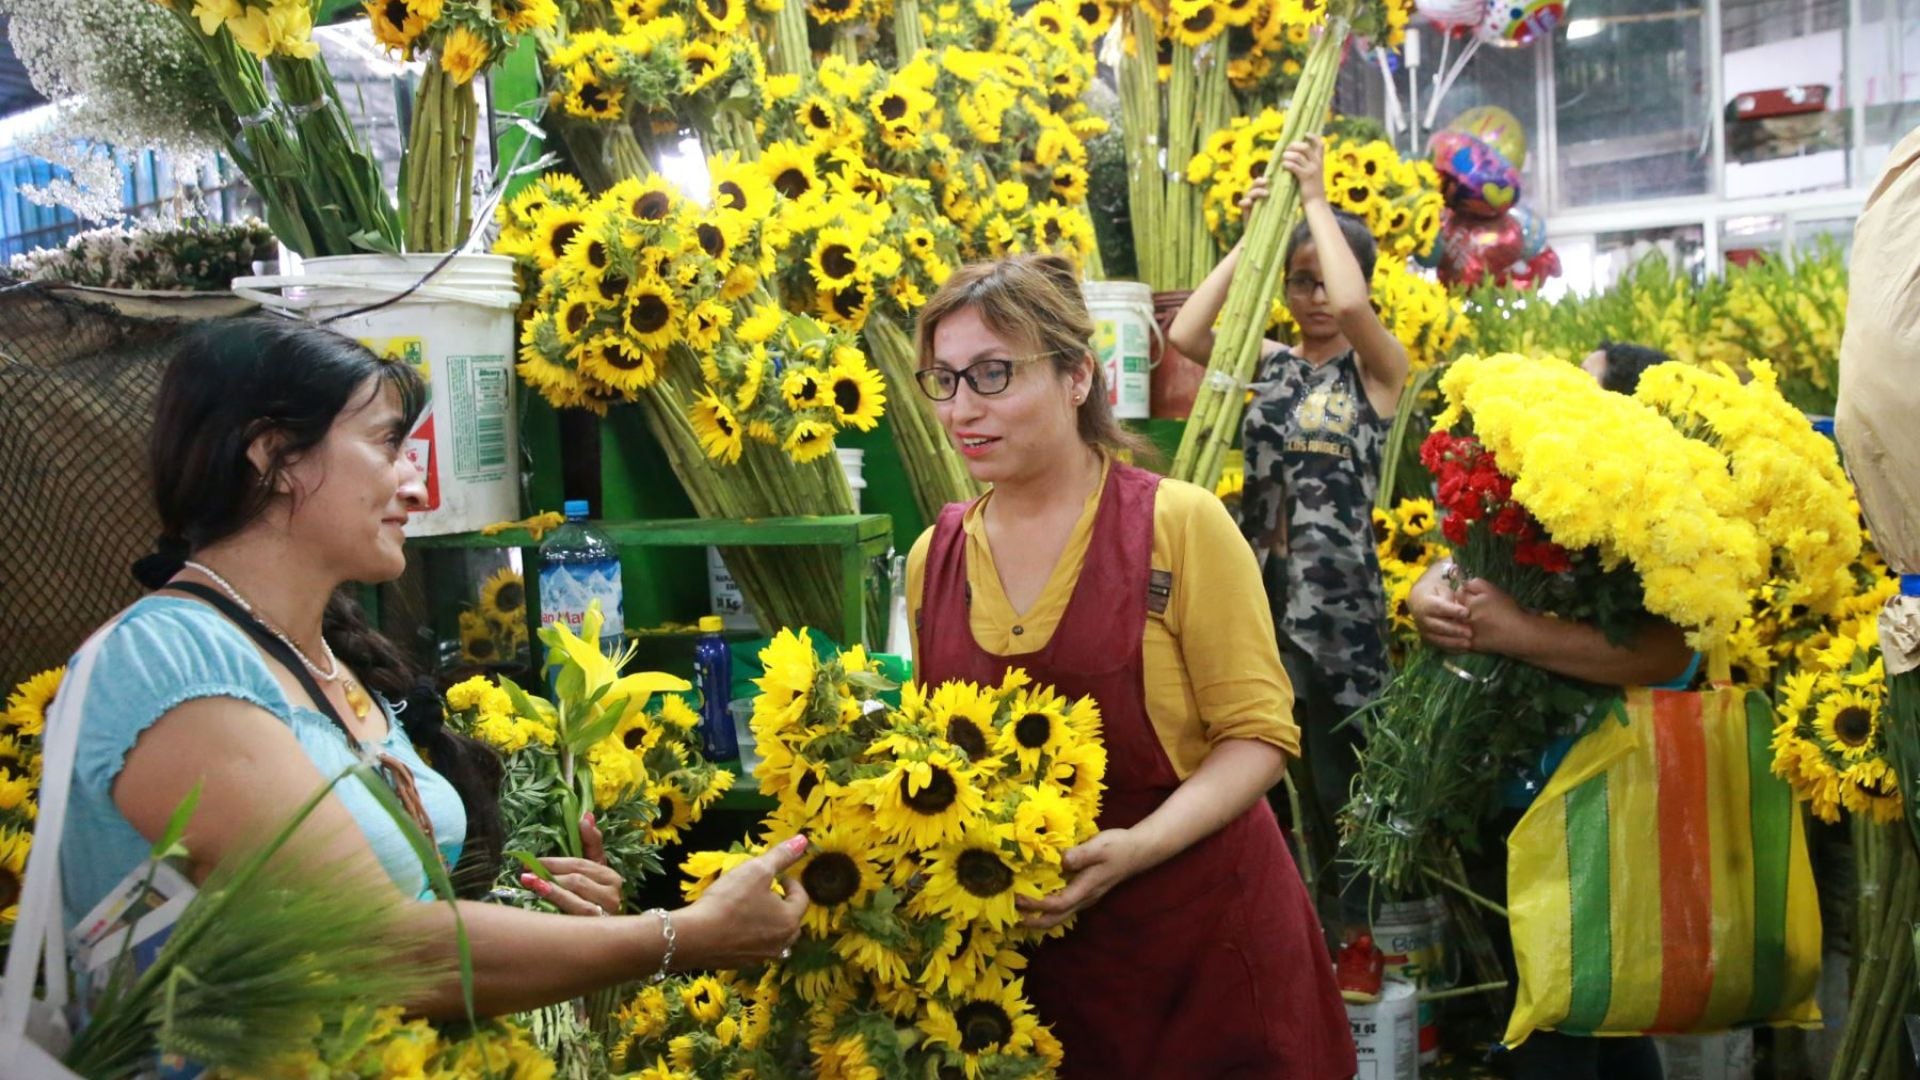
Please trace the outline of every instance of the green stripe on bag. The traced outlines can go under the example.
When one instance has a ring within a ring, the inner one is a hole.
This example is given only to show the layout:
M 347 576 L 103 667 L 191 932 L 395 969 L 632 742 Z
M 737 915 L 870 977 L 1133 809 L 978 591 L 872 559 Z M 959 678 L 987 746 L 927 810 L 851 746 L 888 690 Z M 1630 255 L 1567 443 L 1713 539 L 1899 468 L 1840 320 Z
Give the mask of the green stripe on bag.
M 1608 1012 L 1612 993 L 1612 961 L 1608 797 L 1606 776 L 1600 776 L 1579 785 L 1565 796 L 1566 838 L 1569 852 L 1579 856 L 1569 858 L 1572 954 L 1572 987 L 1568 1014 L 1558 1028 L 1568 1034 L 1587 1034 L 1601 1026 Z
M 1748 1017 L 1770 1016 L 1779 1009 L 1785 982 L 1787 903 L 1795 808 L 1788 784 L 1772 774 L 1772 712 L 1766 696 L 1751 693 L 1746 698 L 1754 895 L 1753 988 Z

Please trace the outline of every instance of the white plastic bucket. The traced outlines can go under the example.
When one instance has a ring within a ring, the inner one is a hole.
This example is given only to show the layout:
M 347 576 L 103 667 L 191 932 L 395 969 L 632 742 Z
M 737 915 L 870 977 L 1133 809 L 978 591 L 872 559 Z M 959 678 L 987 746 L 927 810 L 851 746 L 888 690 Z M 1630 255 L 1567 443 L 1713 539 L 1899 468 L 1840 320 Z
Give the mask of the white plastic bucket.
M 234 280 L 233 292 L 274 310 L 311 320 L 361 342 L 382 355 L 413 364 L 429 387 L 429 401 L 405 447 L 426 476 L 428 507 L 411 515 L 405 531 L 410 536 L 431 536 L 476 530 L 488 524 L 520 517 L 516 396 L 514 313 L 520 301 L 511 258 L 485 254 L 458 254 L 422 285 L 418 283 L 444 259 L 443 254 L 334 256 L 305 260 L 300 274 L 247 277 Z M 349 314 L 372 305 L 384 305 L 370 311 Z
M 1450 985 L 1444 939 L 1448 916 L 1444 899 L 1435 896 L 1400 903 L 1382 904 L 1372 926 L 1375 944 L 1382 952 L 1387 973 L 1422 989 Z M 1420 1060 L 1424 1065 L 1436 1062 L 1439 1053 L 1438 1010 L 1435 1004 L 1423 1001 L 1417 1010 Z
M 856 513 L 861 512 L 862 494 L 867 486 L 863 476 L 864 449 L 837 448 L 836 453 L 851 490 L 853 507 Z
M 1417 1046 L 1416 991 L 1412 984 L 1399 979 L 1388 979 L 1383 983 L 1380 1001 L 1367 1004 L 1350 1003 L 1346 1005 L 1358 1063 L 1357 1077 L 1366 1080 L 1417 1080 L 1419 1065 Z
M 1134 282 L 1084 282 L 1083 295 L 1095 325 L 1096 359 L 1104 368 L 1110 400 L 1115 416 L 1124 419 L 1149 418 L 1152 342 L 1159 334 L 1153 311 L 1152 289 L 1147 285 Z

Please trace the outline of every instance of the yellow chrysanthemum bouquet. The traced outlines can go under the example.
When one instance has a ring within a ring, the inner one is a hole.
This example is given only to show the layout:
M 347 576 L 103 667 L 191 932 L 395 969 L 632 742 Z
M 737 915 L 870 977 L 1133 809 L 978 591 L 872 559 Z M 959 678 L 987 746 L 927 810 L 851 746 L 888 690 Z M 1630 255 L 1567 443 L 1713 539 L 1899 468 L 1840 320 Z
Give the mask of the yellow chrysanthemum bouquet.
M 498 750 L 505 766 L 500 802 L 509 859 L 499 882 L 510 887 L 524 871 L 544 875 L 533 860 L 536 855 L 582 856 L 581 817 L 593 813 L 609 865 L 630 883 L 661 870 L 659 853 L 732 787 L 734 776 L 703 758 L 698 713 L 679 695 L 691 688 L 685 680 L 659 673 L 619 674 L 633 655 L 605 656 L 598 647 L 601 617 L 597 604 L 591 606 L 578 636 L 559 622 L 541 629 L 552 700 L 530 693 L 507 678 L 474 677 L 449 689 L 447 699 L 452 726 Z
M 1760 430 L 1702 441 L 1695 412 L 1686 411 L 1656 367 L 1648 393 L 1670 411 L 1607 391 L 1571 365 L 1508 355 L 1458 360 L 1440 380 L 1448 405 L 1421 453 L 1438 483 L 1438 501 L 1460 580 L 1485 579 L 1527 610 L 1595 625 L 1615 641 L 1629 640 L 1651 616 L 1683 628 L 1695 649 L 1714 648 L 1750 613 L 1750 594 L 1775 570 L 1804 581 L 1809 597 L 1824 595 L 1832 562 L 1801 545 L 1771 510 L 1787 501 L 1820 508 L 1846 496 L 1815 466 L 1775 476 L 1796 489 L 1768 494 L 1753 481 L 1769 455 L 1794 445 L 1788 437 L 1771 440 Z M 1610 692 L 1557 677 L 1505 656 L 1469 653 L 1453 657 L 1422 645 L 1365 717 L 1368 739 L 1349 822 L 1348 854 L 1390 890 L 1409 887 L 1448 858 L 1450 843 L 1472 844 L 1506 772 L 1536 756 L 1548 740 L 1603 706 Z
M 0 956 L 4 956 L 17 920 L 34 826 L 38 818 L 38 802 L 41 772 L 41 745 L 47 710 L 64 676 L 64 667 L 38 673 L 17 686 L 5 699 L 5 711 L 0 714 Z
M 764 823 L 767 844 L 804 831 L 813 847 L 794 873 L 811 897 L 803 935 L 787 960 L 769 969 L 752 992 L 771 1032 L 761 1046 L 770 1059 L 761 1075 L 828 1074 L 831 1065 L 861 1066 L 883 1076 L 928 1075 L 947 1068 L 986 1078 L 1048 1075 L 1058 1063 L 1058 1047 L 1022 995 L 1020 945 L 1039 936 L 1021 927 L 1017 899 L 1042 897 L 1064 886 L 1063 854 L 1095 833 L 1106 765 L 1098 709 L 1090 699 L 1070 701 L 1014 671 L 998 687 L 961 683 L 903 687 L 897 709 L 877 700 L 885 687 L 860 649 L 820 661 L 804 637 L 788 631 L 768 646 L 753 721 L 762 791 L 778 801 Z M 739 846 L 732 852 L 704 852 L 688 860 L 690 898 L 760 848 Z

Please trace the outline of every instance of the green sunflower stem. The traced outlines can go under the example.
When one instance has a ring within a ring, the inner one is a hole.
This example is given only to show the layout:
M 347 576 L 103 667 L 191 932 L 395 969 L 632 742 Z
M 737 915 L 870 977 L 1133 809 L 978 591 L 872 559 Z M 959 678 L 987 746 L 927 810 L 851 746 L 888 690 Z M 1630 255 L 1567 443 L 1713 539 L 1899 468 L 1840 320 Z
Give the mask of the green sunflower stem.
M 1267 175 L 1275 178 L 1270 197 L 1254 209 L 1245 244 L 1243 264 L 1234 276 L 1217 329 L 1214 350 L 1169 475 L 1210 489 L 1217 484 L 1225 454 L 1236 435 L 1245 401 L 1245 387 L 1255 372 L 1272 302 L 1279 291 L 1283 238 L 1300 210 L 1298 182 L 1280 166 L 1285 147 L 1324 128 L 1347 34 L 1345 21 L 1332 22 L 1311 47 L 1280 138 L 1269 161 Z
M 813 62 L 808 37 L 805 6 L 797 0 L 788 0 L 772 18 L 773 39 L 768 55 L 768 66 L 773 74 L 804 77 L 813 71 Z
M 1864 935 L 1856 941 L 1856 963 L 1851 1009 L 1831 1076 L 1838 1080 L 1869 1080 L 1889 1073 L 1886 1067 L 1905 1037 L 1899 1018 L 1906 1011 L 1915 963 L 1912 935 L 1915 918 L 1920 914 L 1920 860 L 1905 829 L 1870 824 L 1865 827 L 1875 836 L 1868 844 L 1879 848 L 1872 878 L 1862 882 L 1861 899 L 1863 910 L 1873 916 L 1862 920 Z
M 605 191 L 621 180 L 629 178 L 646 178 L 655 172 L 654 166 L 628 123 L 603 124 L 567 119 L 557 124 L 560 134 L 567 146 L 572 163 L 590 193 L 597 194 Z
M 893 28 L 897 66 L 904 67 L 925 47 L 918 0 L 896 0 L 893 15 Z
M 945 504 L 973 499 L 981 490 L 939 423 L 931 402 L 921 393 L 913 375 L 919 361 L 914 344 L 905 329 L 887 317 L 875 316 L 869 320 L 864 333 L 869 352 L 888 384 L 888 419 L 922 519 L 932 522 Z
M 1154 27 L 1150 17 L 1141 5 L 1134 5 L 1126 17 L 1131 19 L 1128 33 L 1133 45 L 1132 53 L 1122 57 L 1119 75 L 1123 140 L 1126 152 L 1130 218 L 1140 278 L 1158 290 L 1166 289 L 1162 201 L 1164 197 L 1159 160 L 1161 141 L 1161 107 Z

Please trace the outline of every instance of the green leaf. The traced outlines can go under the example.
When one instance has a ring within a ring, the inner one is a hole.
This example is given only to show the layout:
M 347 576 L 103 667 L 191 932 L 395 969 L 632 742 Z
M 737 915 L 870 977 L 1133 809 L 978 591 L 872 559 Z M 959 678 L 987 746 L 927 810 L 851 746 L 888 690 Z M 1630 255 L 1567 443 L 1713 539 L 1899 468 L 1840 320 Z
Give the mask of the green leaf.
M 517 860 L 524 868 L 528 872 L 549 883 L 553 883 L 555 879 L 547 868 L 529 852 L 522 850 L 509 850 L 502 853 L 505 857 Z
M 151 857 L 156 860 L 163 860 L 170 857 L 183 856 L 187 853 L 182 841 L 189 822 L 196 810 L 202 791 L 202 783 L 196 782 L 170 815 L 166 828 L 152 846 Z
M 846 672 L 843 679 L 852 686 L 867 690 L 875 694 L 893 691 L 899 689 L 899 685 L 876 672 Z

